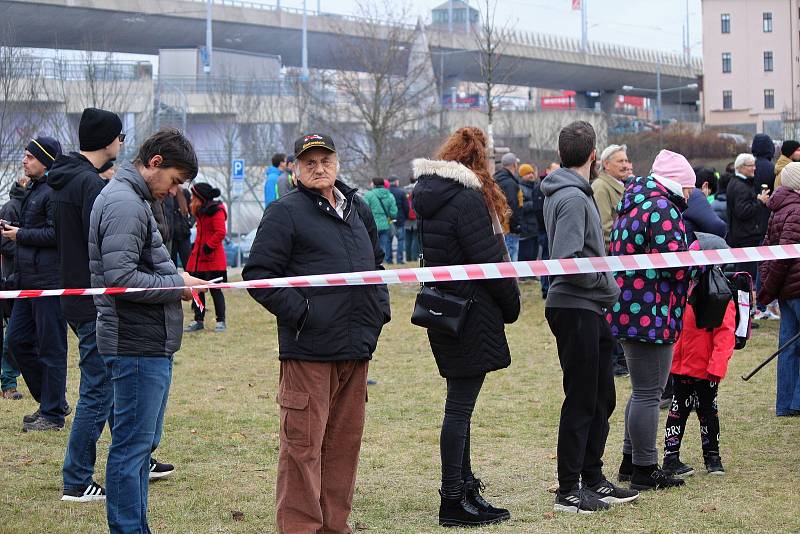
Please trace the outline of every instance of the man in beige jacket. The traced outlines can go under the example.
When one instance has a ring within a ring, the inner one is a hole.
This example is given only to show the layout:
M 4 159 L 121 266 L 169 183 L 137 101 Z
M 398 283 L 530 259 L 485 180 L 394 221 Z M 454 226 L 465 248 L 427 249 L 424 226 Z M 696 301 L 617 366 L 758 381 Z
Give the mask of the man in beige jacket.
M 605 148 L 601 154 L 600 159 L 602 169 L 597 179 L 592 182 L 593 195 L 599 211 L 603 232 L 606 253 L 608 253 L 611 229 L 617 217 L 617 206 L 623 195 L 625 187 L 624 183 L 633 170 L 627 155 L 627 146 L 612 144 Z M 613 372 L 616 377 L 625 377 L 629 375 L 626 360 L 620 344 L 615 342 L 615 348 L 612 356 L 613 364 Z
M 592 186 L 595 200 L 599 210 L 603 229 L 606 251 L 610 242 L 610 235 L 613 224 L 617 216 L 617 206 L 622 197 L 624 190 L 624 182 L 628 178 L 630 170 L 630 162 L 627 156 L 627 146 L 611 144 L 604 149 L 600 158 L 602 169 L 597 179 L 593 181 Z

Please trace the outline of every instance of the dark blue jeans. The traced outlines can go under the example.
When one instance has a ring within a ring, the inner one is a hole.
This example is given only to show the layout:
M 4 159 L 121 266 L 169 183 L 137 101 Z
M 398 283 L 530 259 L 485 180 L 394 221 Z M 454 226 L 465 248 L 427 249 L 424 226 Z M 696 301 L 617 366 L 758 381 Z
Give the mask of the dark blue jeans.
M 172 374 L 172 355 L 158 356 L 103 356 L 111 377 L 113 396 L 113 415 L 112 438 L 106 469 L 107 517 L 110 534 L 149 534 L 150 530 L 147 524 L 147 511 L 149 464 L 151 454 L 159 444 Z
M 395 223 L 395 231 L 397 243 L 396 254 L 396 263 L 404 263 L 404 261 L 408 261 L 408 258 L 404 258 L 405 252 L 405 234 L 404 223 Z
M 792 415 L 796 412 L 800 412 L 800 341 L 797 341 L 781 352 L 777 359 L 777 373 L 776 414 L 780 416 Z M 779 300 L 781 316 L 778 343 L 780 347 L 800 331 L 800 299 Z
M 541 260 L 549 260 L 550 258 L 549 254 L 548 239 L 547 233 L 543 231 L 540 231 L 538 241 L 541 248 Z M 549 290 L 549 276 L 541 276 L 540 279 L 541 287 L 543 295 L 546 295 Z
M 392 263 L 392 238 L 389 230 L 378 230 L 378 238 L 380 246 L 384 253 L 384 263 Z
M 92 482 L 96 457 L 96 444 L 108 419 L 111 427 L 114 420 L 109 418 L 112 402 L 112 388 L 110 378 L 104 361 L 98 352 L 96 338 L 96 321 L 89 322 L 69 324 L 78 338 L 80 358 L 79 364 L 80 372 L 80 381 L 79 398 L 76 408 L 65 456 L 62 472 L 64 489 L 83 489 Z
M 17 379 L 20 375 L 20 372 L 16 365 L 15 361 L 11 357 L 8 348 L 8 339 L 7 341 L 8 328 L 6 327 L 4 331 L 2 353 L 0 356 L 0 390 L 4 391 L 17 388 Z
M 62 314 L 59 297 L 42 297 L 34 299 L 19 299 L 14 305 L 9 324 L 8 340 L 9 348 L 15 359 L 32 396 L 39 403 L 42 417 L 63 426 L 66 406 L 67 351 L 66 324 Z
M 419 251 L 420 253 L 418 230 L 416 226 L 411 227 L 406 227 L 404 240 L 405 240 L 406 261 L 413 262 L 417 262 L 419 258 Z

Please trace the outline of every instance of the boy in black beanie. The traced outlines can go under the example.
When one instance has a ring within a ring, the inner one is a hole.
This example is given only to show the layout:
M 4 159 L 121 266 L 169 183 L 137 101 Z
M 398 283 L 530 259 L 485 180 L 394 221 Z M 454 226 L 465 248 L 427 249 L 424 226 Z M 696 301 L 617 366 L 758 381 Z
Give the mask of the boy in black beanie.
M 124 138 L 121 119 L 112 112 L 88 107 L 83 113 L 79 125 L 79 139 L 80 151 L 59 157 L 50 172 L 48 182 L 53 189 L 52 200 L 55 207 L 56 242 L 61 260 L 61 288 L 91 288 L 88 252 L 88 229 L 91 210 L 95 199 L 106 183 L 99 175 L 98 169 L 117 158 Z M 104 361 L 98 352 L 95 336 L 96 310 L 92 297 L 61 297 L 61 307 L 67 323 L 78 338 L 81 376 L 79 398 L 63 465 L 63 500 L 82 502 L 106 499 L 104 489 L 93 480 L 97 441 L 105 424 L 112 402 Z

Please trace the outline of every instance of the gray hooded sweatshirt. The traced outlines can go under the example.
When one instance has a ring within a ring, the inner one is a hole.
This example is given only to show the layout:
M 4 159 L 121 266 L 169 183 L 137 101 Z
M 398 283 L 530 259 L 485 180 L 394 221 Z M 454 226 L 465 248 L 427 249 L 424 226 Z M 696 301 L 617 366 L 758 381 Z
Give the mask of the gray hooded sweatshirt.
M 603 229 L 598 209 L 592 195 L 592 188 L 587 180 L 572 170 L 560 168 L 546 177 L 541 184 L 541 190 L 544 195 L 544 220 L 547 232 L 551 259 L 579 258 L 605 256 Z M 602 315 L 604 308 L 611 307 L 618 299 L 620 290 L 611 273 L 582 274 L 550 276 L 550 286 L 545 307 L 560 308 L 577 308 L 590 310 Z

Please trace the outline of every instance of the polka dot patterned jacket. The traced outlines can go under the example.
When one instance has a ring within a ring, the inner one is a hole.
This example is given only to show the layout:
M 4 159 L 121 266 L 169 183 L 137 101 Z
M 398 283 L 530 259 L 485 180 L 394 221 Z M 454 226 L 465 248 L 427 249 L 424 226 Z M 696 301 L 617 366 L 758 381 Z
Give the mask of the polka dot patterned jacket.
M 620 299 L 606 314 L 614 336 L 618 339 L 658 344 L 670 344 L 675 343 L 682 328 L 689 283 L 694 270 L 679 268 L 613 272 L 614 277 L 621 290 Z M 689 249 L 685 226 L 681 213 L 686 207 L 685 200 L 668 189 L 652 176 L 636 178 L 627 188 L 618 206 L 619 216 L 611 231 L 610 255 L 617 256 L 639 254 L 685 251 Z

